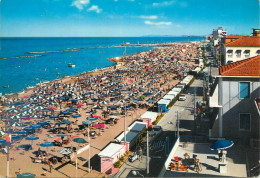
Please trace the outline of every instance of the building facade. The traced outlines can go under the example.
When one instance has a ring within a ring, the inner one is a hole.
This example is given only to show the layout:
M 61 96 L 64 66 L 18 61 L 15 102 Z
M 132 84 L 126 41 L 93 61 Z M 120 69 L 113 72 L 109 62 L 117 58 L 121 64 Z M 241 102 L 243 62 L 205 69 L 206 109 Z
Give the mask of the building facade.
M 245 59 L 256 56 L 260 54 L 260 38 L 258 37 L 256 37 L 244 36 L 224 45 L 224 64 L 227 64 Z
M 249 143 L 250 139 L 254 139 L 259 140 L 260 128 L 260 121 L 258 109 L 255 103 L 255 99 L 260 97 L 260 55 L 237 62 L 226 65 L 220 67 L 220 74 L 218 77 L 218 84 L 212 97 L 213 98 L 217 98 L 217 104 L 214 106 L 218 108 L 218 114 L 211 130 L 211 137 L 228 138 L 233 139 L 237 139 L 245 143 Z M 219 96 L 214 96 L 216 94 Z

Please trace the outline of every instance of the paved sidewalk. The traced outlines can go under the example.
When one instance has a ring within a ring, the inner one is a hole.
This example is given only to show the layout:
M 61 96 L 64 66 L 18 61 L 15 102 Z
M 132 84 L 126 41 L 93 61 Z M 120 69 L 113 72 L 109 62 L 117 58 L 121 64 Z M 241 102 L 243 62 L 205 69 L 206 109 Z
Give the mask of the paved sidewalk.
M 220 173 L 218 167 L 218 155 L 217 151 L 213 150 L 210 150 L 210 143 L 188 143 L 188 146 L 185 148 L 182 147 L 183 142 L 180 142 L 180 144 L 174 156 L 177 156 L 181 158 L 185 158 L 182 156 L 186 153 L 190 153 L 191 158 L 193 154 L 196 154 L 202 165 L 202 170 L 200 174 L 196 173 L 193 169 L 194 165 L 189 167 L 188 172 L 180 172 L 167 170 L 163 177 L 198 177 L 196 176 L 202 177 L 207 176 L 205 177 L 220 176 L 245 177 L 247 177 L 246 164 L 246 158 L 245 149 L 241 146 L 237 146 L 235 145 L 227 150 L 227 173 Z

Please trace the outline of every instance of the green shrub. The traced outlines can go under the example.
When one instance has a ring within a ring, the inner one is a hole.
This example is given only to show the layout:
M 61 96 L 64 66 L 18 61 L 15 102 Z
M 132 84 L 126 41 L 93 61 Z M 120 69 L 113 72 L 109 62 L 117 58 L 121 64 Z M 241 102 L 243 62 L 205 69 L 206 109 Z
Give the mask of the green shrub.
M 121 156 L 123 157 L 119 157 L 121 158 L 118 160 L 123 161 L 124 161 L 124 156 Z
M 115 168 L 118 168 L 120 165 L 120 161 L 118 160 L 114 165 Z

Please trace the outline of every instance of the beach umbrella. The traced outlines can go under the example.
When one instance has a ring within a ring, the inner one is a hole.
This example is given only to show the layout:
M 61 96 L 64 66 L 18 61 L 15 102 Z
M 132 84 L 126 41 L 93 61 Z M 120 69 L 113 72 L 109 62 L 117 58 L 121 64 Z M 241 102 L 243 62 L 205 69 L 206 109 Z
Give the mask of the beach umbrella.
M 103 117 L 96 115 L 93 116 L 93 117 L 101 119 Z
M 67 120 L 62 121 L 66 124 L 71 124 L 71 121 Z
M 60 113 L 66 115 L 70 114 L 68 111 L 63 111 Z
M 45 119 L 45 121 L 50 122 L 54 120 L 50 118 L 49 119 Z
M 47 109 L 49 110 L 55 110 L 57 108 L 52 107 L 50 108 Z
M 27 127 L 22 130 L 28 131 L 26 132 L 32 131 L 35 129 L 31 127 Z
M 83 121 L 82 124 L 87 125 L 91 125 L 92 123 L 93 122 L 86 120 L 88 121 Z
M 32 120 L 34 118 L 30 117 L 24 117 L 24 120 Z
M 48 147 L 53 146 L 54 146 L 54 143 L 52 142 L 46 142 L 39 145 L 42 147 L 47 147 L 47 153 L 48 151 Z
M 97 129 L 105 128 L 105 124 L 96 124 L 94 127 Z
M 68 136 L 68 134 L 57 134 L 58 137 L 64 137 Z
M 92 117 L 88 118 L 90 117 L 85 118 L 90 121 L 94 121 L 99 119 L 98 118 Z
M 41 127 L 41 125 L 35 124 L 34 124 L 29 127 L 36 129 L 42 128 Z
M 44 121 L 41 121 L 36 124 L 42 125 L 46 125 L 48 123 Z
M 80 114 L 76 114 L 71 116 L 74 118 L 77 118 L 82 116 Z
M 78 107 L 85 106 L 83 104 L 79 104 L 75 105 Z
M 75 103 L 79 101 L 76 99 L 73 99 L 70 101 Z
M 64 122 L 59 122 L 54 125 L 63 125 L 67 123 Z
M 4 139 L 0 139 L 0 143 L 5 143 L 7 141 Z
M 58 118 L 58 116 L 50 116 L 50 118 Z
M 81 143 L 87 143 L 87 141 L 85 139 L 81 138 L 76 138 L 74 139 L 73 140 L 73 141 L 80 144 Z
M 27 132 L 21 130 L 16 132 L 17 134 L 21 134 L 22 135 L 26 133 Z
M 32 145 L 34 140 L 38 140 L 40 138 L 35 136 L 29 136 L 31 137 L 26 137 L 26 140 L 31 140 L 31 145 Z
M 21 173 L 23 174 L 18 174 L 17 177 L 24 178 L 32 178 L 36 177 L 36 175 L 32 173 Z
M 232 145 L 233 147 L 233 142 L 229 140 L 219 140 L 217 141 L 209 147 L 211 148 L 209 149 L 214 150 L 218 150 L 230 148 Z
M 29 136 L 31 137 L 26 137 L 26 140 L 32 140 L 30 141 L 38 140 L 40 138 L 35 136 Z

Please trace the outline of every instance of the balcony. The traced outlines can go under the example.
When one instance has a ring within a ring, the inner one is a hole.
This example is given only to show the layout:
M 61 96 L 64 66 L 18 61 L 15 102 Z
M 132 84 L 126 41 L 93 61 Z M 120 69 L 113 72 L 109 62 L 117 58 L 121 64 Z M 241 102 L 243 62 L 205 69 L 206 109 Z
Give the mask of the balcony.
M 241 58 L 241 53 L 239 53 L 237 54 L 236 55 L 237 58 Z
M 233 54 L 228 54 L 228 56 L 227 54 L 228 58 L 233 58 Z

